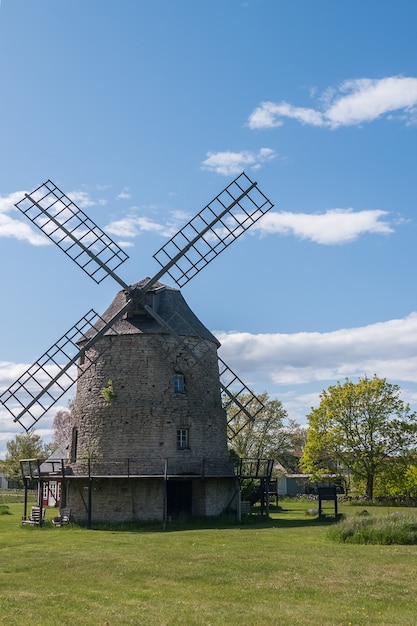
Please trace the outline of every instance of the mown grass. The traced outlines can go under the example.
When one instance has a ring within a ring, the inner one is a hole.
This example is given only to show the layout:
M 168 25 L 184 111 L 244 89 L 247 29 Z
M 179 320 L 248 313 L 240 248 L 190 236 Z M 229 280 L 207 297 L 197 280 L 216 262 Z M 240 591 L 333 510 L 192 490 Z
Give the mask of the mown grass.
M 199 528 L 196 524 L 169 527 L 164 533 L 159 526 L 112 528 L 89 530 L 77 526 L 33 528 L 21 526 L 22 504 L 5 504 L 9 513 L 0 516 L 0 624 L 11 626 L 27 624 L 47 626 L 58 623 L 83 625 L 206 626 L 254 626 L 273 625 L 286 626 L 411 625 L 416 623 L 417 608 L 416 545 L 359 545 L 333 542 L 328 533 L 334 522 L 330 516 L 322 520 L 306 515 L 309 504 L 301 501 L 283 501 L 279 510 L 272 510 L 270 519 L 249 518 L 246 523 L 235 525 L 226 518 Z M 346 504 L 340 507 L 346 518 L 357 517 L 357 509 Z M 391 515 L 395 510 L 378 507 L 378 515 Z M 57 511 L 47 510 L 47 518 L 51 519 Z

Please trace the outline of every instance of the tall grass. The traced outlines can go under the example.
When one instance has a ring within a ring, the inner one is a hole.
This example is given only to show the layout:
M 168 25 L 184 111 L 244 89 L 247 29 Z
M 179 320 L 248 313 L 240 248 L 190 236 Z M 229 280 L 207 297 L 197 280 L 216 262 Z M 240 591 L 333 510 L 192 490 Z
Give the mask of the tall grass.
M 403 512 L 396 511 L 387 515 L 359 515 L 342 520 L 330 530 L 329 536 L 338 541 L 347 543 L 393 545 L 391 544 L 404 545 L 412 545 L 417 544 L 417 513 Z

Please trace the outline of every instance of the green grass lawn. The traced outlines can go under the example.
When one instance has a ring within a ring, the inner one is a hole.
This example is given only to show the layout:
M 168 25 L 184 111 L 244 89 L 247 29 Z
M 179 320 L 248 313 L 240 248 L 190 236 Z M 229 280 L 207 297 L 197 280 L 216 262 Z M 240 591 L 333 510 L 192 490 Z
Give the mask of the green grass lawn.
M 376 624 L 390 626 L 417 624 L 417 546 L 352 545 L 335 543 L 329 536 L 329 519 L 321 521 L 305 514 L 311 503 L 288 500 L 281 502 L 281 509 L 271 512 L 270 519 L 252 518 L 239 525 L 217 524 L 212 527 L 170 527 L 163 533 L 159 527 L 89 530 L 75 526 L 34 528 L 20 525 L 23 504 L 3 504 L 0 497 L 0 560 L 0 624 L 13 625 L 127 625 L 162 626 L 166 625 L 245 626 L 311 626 Z M 358 514 L 358 508 L 345 503 L 339 509 L 348 516 Z M 395 508 L 371 507 L 367 511 L 380 515 L 392 513 Z M 49 508 L 46 515 L 50 520 L 57 512 Z

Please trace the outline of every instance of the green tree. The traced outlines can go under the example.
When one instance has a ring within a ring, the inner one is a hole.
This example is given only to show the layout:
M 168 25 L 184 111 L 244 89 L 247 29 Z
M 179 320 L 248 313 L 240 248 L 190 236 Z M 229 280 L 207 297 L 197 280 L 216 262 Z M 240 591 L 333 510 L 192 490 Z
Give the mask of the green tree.
M 346 378 L 344 384 L 338 383 L 321 393 L 319 407 L 312 410 L 308 417 L 308 428 L 307 443 L 301 461 L 301 469 L 317 478 L 326 473 L 342 473 L 347 469 L 356 481 L 365 483 L 366 496 L 372 500 L 374 493 L 374 483 L 376 478 L 384 473 L 387 462 L 409 455 L 416 445 L 417 439 L 417 416 L 401 399 L 399 387 L 375 376 L 371 379 L 365 376 L 355 384 Z
M 375 496 L 407 498 L 415 498 L 417 495 L 417 465 L 410 463 L 410 459 L 401 457 L 387 462 L 382 468 L 381 472 L 376 478 L 374 488 Z
M 62 445 L 66 445 L 70 443 L 72 431 L 71 410 L 71 404 L 69 410 L 61 410 L 56 413 L 53 421 L 54 435 L 54 447 L 55 449 Z
M 300 437 L 298 425 L 287 417 L 287 413 L 282 404 L 279 400 L 269 400 L 268 394 L 265 392 L 257 397 L 266 407 L 257 414 L 254 420 L 243 426 L 247 419 L 246 415 L 242 415 L 235 403 L 228 408 L 228 420 L 233 419 L 233 427 L 235 431 L 243 427 L 230 441 L 230 447 L 240 458 L 271 458 L 278 459 L 281 454 L 297 448 Z M 238 401 L 250 411 L 253 408 L 249 400 L 250 396 L 245 394 L 238 394 Z
M 34 432 L 29 432 L 22 434 L 18 434 L 6 444 L 7 450 L 5 460 L 1 462 L 1 468 L 11 481 L 16 481 L 21 487 L 23 484 L 20 465 L 20 460 L 25 459 L 40 459 L 44 458 L 44 446 L 41 437 Z

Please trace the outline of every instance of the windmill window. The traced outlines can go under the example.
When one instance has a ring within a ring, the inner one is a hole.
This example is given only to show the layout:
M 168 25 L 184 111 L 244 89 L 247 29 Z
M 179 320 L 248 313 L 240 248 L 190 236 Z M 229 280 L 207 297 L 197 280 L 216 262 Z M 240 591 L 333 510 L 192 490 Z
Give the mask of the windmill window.
M 189 429 L 187 428 L 181 428 L 177 430 L 177 449 L 180 450 L 187 449 L 190 447 L 189 444 Z
M 77 458 L 78 436 L 78 429 L 74 427 L 72 431 L 72 435 L 71 456 L 71 460 L 72 462 L 76 462 Z
M 185 383 L 184 376 L 181 374 L 174 374 L 174 380 L 173 378 L 174 386 L 174 392 L 177 393 L 185 393 Z

